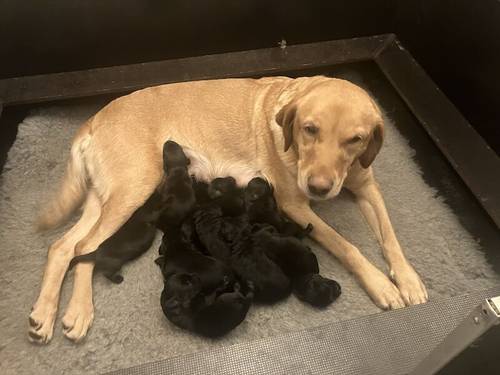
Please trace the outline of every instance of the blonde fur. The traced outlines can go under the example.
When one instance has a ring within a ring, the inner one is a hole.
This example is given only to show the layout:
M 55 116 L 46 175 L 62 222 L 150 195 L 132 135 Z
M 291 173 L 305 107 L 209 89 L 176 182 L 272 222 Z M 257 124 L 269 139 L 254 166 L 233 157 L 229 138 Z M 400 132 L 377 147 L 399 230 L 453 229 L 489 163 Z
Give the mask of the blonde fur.
M 83 126 L 75 138 L 72 145 L 70 154 L 65 173 L 60 183 L 58 191 L 52 197 L 46 205 L 41 211 L 36 221 L 36 229 L 39 231 L 44 231 L 56 228 L 64 224 L 70 219 L 74 212 L 80 208 L 85 198 L 87 193 L 88 175 L 85 160 L 85 152 L 90 141 L 90 136 L 87 131 L 87 127 Z

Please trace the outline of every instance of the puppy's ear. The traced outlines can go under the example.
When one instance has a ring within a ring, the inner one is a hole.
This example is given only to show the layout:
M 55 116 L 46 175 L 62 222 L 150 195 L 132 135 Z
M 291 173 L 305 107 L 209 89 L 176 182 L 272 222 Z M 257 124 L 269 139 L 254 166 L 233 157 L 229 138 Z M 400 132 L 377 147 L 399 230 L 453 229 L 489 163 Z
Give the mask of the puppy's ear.
M 297 108 L 296 104 L 292 102 L 284 106 L 277 114 L 275 119 L 277 124 L 281 126 L 283 130 L 284 142 L 284 151 L 286 152 L 290 147 L 293 141 L 293 125 L 294 125 Z
M 383 141 L 384 135 L 383 124 L 379 123 L 372 132 L 367 148 L 359 158 L 360 163 L 363 168 L 368 168 L 372 163 L 379 152 L 381 148 Z

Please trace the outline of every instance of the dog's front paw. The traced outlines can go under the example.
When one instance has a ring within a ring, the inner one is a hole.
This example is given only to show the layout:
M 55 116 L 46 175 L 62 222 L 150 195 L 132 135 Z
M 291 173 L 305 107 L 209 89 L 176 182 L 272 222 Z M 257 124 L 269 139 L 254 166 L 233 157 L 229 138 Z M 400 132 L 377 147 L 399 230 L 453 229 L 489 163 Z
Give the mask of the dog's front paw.
M 57 308 L 47 303 L 37 303 L 29 316 L 28 340 L 37 344 L 47 344 L 52 339 L 54 323 L 56 316 Z
M 383 273 L 370 263 L 368 263 L 368 266 L 361 271 L 358 275 L 361 284 L 374 303 L 380 308 L 384 310 L 390 310 L 405 307 L 404 301 L 399 290 L 393 282 Z
M 67 310 L 62 320 L 63 330 L 64 335 L 70 340 L 76 343 L 80 342 L 86 335 L 93 321 L 94 315 L 93 305 L 91 301 L 75 301 L 71 300 Z
M 407 306 L 424 303 L 428 301 L 428 293 L 420 277 L 414 269 L 409 263 L 406 262 L 392 268 L 390 274 L 391 278 L 397 286 L 404 301 Z

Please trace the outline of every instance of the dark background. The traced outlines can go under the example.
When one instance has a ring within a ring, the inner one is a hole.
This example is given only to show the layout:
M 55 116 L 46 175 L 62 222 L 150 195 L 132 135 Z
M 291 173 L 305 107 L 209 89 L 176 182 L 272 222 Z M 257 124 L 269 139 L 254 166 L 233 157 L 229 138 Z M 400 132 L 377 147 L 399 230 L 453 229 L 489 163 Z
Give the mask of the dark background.
M 363 36 L 391 32 L 395 33 L 445 93 L 496 151 L 500 153 L 500 3 L 496 0 L 292 0 L 96 0 L 34 0 L 30 1 L 0 0 L 0 78 L 83 69 L 198 55 L 276 46 L 278 41 L 285 38 L 289 44 Z

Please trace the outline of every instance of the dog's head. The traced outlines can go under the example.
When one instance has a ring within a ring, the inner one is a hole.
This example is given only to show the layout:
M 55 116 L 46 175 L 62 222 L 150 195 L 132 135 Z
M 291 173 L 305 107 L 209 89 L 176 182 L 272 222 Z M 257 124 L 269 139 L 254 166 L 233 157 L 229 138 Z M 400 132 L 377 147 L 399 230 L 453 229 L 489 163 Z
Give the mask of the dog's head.
M 259 177 L 254 177 L 248 184 L 245 190 L 245 196 L 248 201 L 254 201 L 266 197 L 272 197 L 273 191 L 272 186 L 268 182 L 263 179 Z
M 171 169 L 178 167 L 187 168 L 190 163 L 190 161 L 186 156 L 181 146 L 173 141 L 168 141 L 164 143 L 163 150 L 163 156 L 164 170 L 167 175 Z
M 298 186 L 310 199 L 327 199 L 336 196 L 340 191 L 349 170 L 357 162 L 364 168 L 368 168 L 380 150 L 383 139 L 383 120 L 380 110 L 372 99 L 364 90 L 348 81 L 325 78 L 313 81 L 307 88 L 298 91 L 290 102 L 282 107 L 276 115 L 276 122 L 283 130 L 285 152 L 292 147 L 298 156 Z

